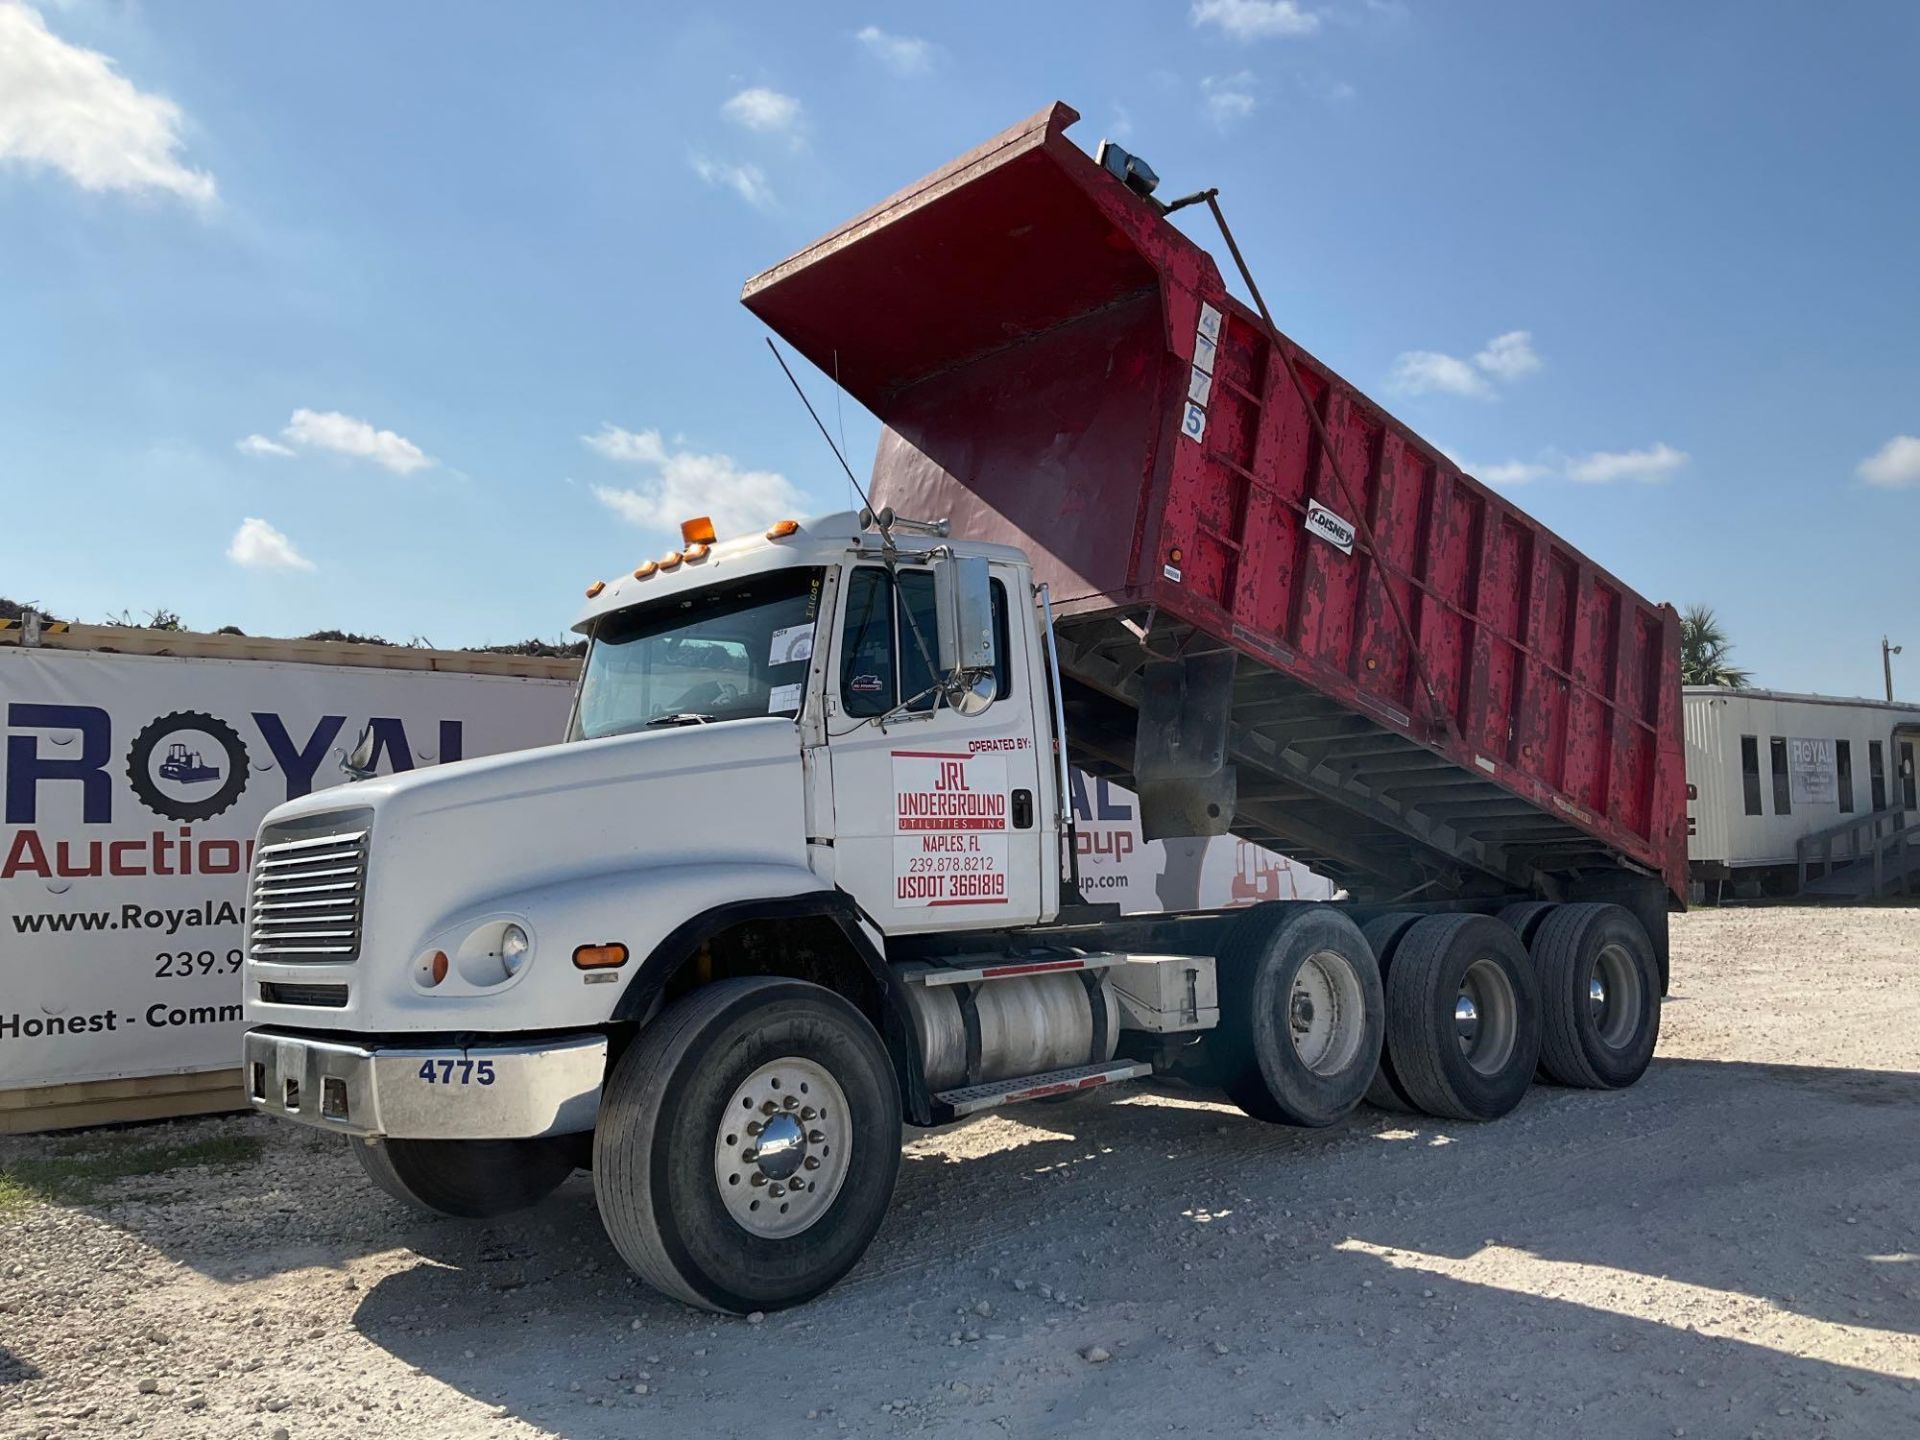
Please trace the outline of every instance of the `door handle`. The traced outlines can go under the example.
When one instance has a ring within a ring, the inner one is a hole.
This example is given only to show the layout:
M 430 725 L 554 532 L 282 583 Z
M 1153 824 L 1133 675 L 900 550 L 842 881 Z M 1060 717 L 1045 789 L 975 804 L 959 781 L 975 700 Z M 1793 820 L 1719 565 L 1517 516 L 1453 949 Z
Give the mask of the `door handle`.
M 1014 789 L 1011 798 L 1011 815 L 1013 827 L 1021 829 L 1031 828 L 1033 824 L 1033 795 L 1029 789 Z

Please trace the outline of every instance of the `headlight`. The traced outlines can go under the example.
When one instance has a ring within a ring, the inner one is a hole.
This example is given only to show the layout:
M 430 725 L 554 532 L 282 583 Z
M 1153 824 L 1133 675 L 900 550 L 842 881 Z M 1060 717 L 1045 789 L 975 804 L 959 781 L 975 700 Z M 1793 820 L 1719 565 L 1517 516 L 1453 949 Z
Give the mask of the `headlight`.
M 509 977 L 517 974 L 525 963 L 530 947 L 530 940 L 524 929 L 516 924 L 508 923 L 503 931 L 500 942 L 500 957 L 504 970 Z

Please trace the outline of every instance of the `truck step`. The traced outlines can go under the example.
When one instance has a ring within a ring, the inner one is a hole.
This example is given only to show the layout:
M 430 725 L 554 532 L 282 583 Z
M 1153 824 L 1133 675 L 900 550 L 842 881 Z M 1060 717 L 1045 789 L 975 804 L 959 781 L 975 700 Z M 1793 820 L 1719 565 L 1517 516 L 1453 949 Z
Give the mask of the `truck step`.
M 1094 953 L 1081 956 L 1067 956 L 1034 961 L 995 960 L 972 966 L 943 966 L 913 971 L 907 978 L 928 987 L 950 986 L 1053 973 L 1102 970 L 1123 962 L 1127 956 L 1110 953 Z
M 1151 1064 L 1139 1061 L 1111 1061 L 939 1092 L 934 1098 L 949 1107 L 958 1116 L 1029 1100 L 1070 1093 L 1112 1083 L 1138 1078 L 1151 1072 Z

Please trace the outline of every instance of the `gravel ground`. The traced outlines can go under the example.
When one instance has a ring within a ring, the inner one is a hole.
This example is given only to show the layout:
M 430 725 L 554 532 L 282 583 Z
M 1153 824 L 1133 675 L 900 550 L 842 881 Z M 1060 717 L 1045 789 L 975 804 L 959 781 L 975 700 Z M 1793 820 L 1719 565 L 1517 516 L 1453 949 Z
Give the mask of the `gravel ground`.
M 1331 1132 L 1285 1132 L 1182 1093 L 1137 1090 L 1030 1107 L 910 1140 L 892 1216 L 863 1266 L 823 1301 L 753 1323 L 703 1316 L 657 1298 L 628 1277 L 599 1227 L 585 1176 L 529 1214 L 484 1224 L 416 1218 L 373 1191 L 336 1141 L 247 1116 L 0 1144 L 0 1164 L 20 1175 L 98 1164 L 152 1146 L 158 1173 L 98 1182 L 65 1204 L 18 1196 L 0 1219 L 0 1435 L 516 1437 L 1109 1434 L 1522 1437 L 1920 1436 L 1920 911 L 1771 909 L 1699 912 L 1676 922 L 1674 984 L 1658 1061 L 1639 1087 L 1614 1095 L 1536 1087 L 1517 1113 L 1484 1127 L 1362 1112 Z

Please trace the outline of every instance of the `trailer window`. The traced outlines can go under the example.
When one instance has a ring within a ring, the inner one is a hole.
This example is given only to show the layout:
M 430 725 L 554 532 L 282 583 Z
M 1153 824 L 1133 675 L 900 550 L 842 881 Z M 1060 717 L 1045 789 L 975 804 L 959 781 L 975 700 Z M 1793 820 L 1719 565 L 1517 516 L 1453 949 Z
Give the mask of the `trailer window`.
M 910 713 L 926 712 L 942 702 L 933 694 L 938 638 L 932 573 L 925 570 L 901 571 L 896 588 L 893 576 L 879 566 L 857 567 L 850 577 L 841 655 L 842 701 L 848 716 L 877 717 L 905 704 Z M 991 581 L 991 600 L 998 652 L 995 697 L 1002 700 L 1012 693 L 1008 602 L 1004 583 Z
M 1742 736 L 1741 741 L 1741 752 L 1744 799 L 1744 810 L 1747 815 L 1759 815 L 1763 813 L 1757 742 L 1757 736 Z
M 1849 740 L 1841 739 L 1835 741 L 1838 801 L 1840 813 L 1852 813 L 1855 809 L 1855 801 Z
M 1871 811 L 1878 812 L 1885 810 L 1887 797 L 1884 762 L 1884 749 L 1881 741 L 1869 741 L 1869 754 Z
M 1904 810 L 1911 811 L 1916 809 L 1916 781 L 1914 747 L 1910 742 L 1903 742 L 1900 749 L 1900 776 Z
M 1786 739 L 1778 737 L 1770 737 L 1770 752 L 1774 810 L 1775 815 L 1787 815 L 1791 813 L 1791 802 Z

